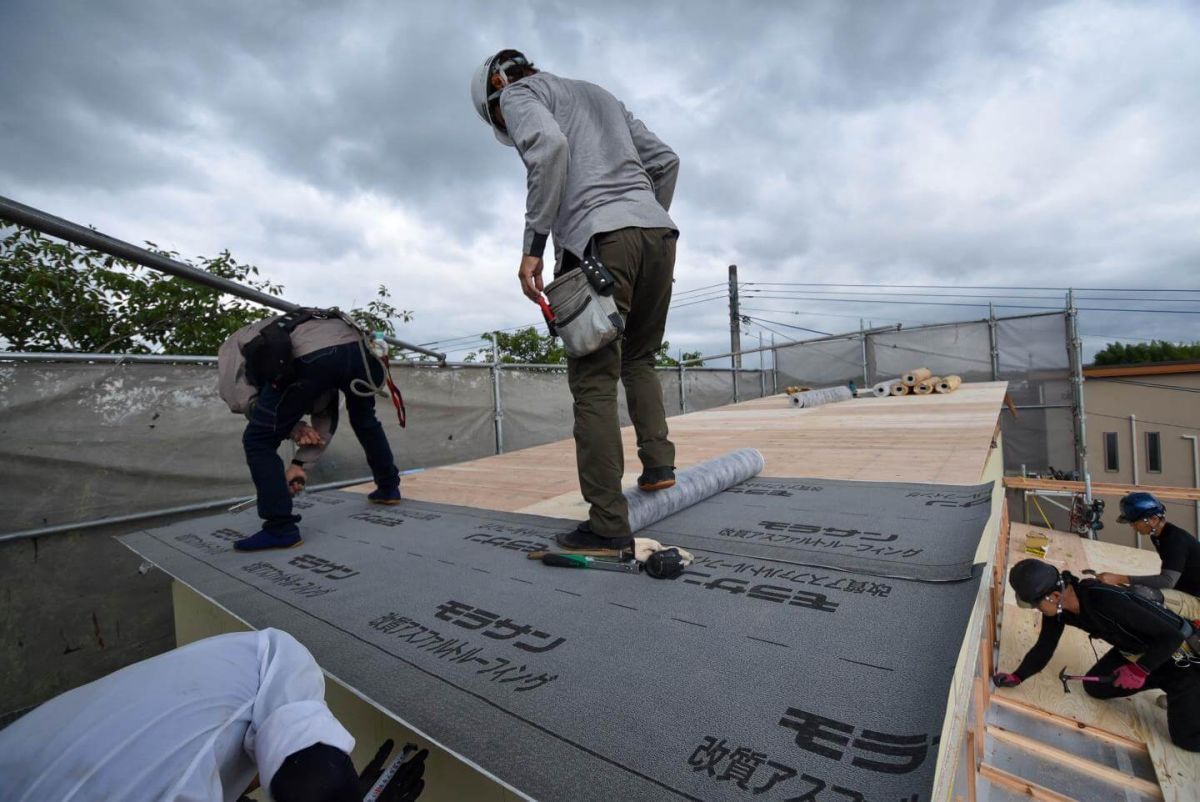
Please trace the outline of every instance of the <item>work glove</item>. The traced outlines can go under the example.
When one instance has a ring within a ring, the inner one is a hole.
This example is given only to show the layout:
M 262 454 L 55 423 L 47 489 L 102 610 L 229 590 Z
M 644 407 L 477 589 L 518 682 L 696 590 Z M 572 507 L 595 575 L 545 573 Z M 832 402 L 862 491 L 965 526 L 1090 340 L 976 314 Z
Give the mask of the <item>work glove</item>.
M 1016 687 L 1022 682 L 1021 678 L 1014 674 L 1003 672 L 997 672 L 992 675 L 992 680 L 995 686 L 1006 688 Z
M 1136 663 L 1125 663 L 1116 670 L 1113 676 L 1113 683 L 1115 687 L 1130 690 L 1140 690 L 1144 685 L 1150 673 Z
M 392 739 L 388 739 L 381 746 L 374 757 L 366 766 L 360 776 L 359 783 L 359 792 L 365 802 L 412 802 L 420 796 L 424 787 L 423 777 L 428 750 L 424 749 L 418 750 L 414 744 L 406 744 L 401 754 L 403 761 L 396 772 L 381 790 L 374 795 L 368 795 L 384 773 L 384 762 L 393 749 L 394 743 Z

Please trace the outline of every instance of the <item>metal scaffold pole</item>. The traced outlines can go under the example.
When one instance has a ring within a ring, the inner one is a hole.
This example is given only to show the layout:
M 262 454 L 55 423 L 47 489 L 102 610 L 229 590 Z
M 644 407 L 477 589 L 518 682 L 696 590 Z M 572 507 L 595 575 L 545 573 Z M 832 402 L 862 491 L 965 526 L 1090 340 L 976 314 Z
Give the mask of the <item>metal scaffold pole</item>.
M 993 304 L 989 302 L 989 315 L 988 322 L 991 369 L 991 377 L 994 382 L 999 379 L 999 356 L 997 332 L 997 323 Z
M 499 345 L 499 332 L 493 332 L 493 356 L 491 369 L 493 382 L 494 408 L 495 450 L 496 454 L 503 454 L 503 411 L 501 399 L 500 381 L 501 367 Z
M 225 293 L 285 312 L 297 309 L 301 306 L 148 250 L 117 239 L 4 197 L 0 195 L 0 218 L 40 232 L 88 248 Z M 396 347 L 434 357 L 441 362 L 445 362 L 445 354 L 406 342 L 390 336 L 384 339 Z
M 1078 310 L 1075 304 L 1073 290 L 1067 290 L 1067 326 L 1068 350 L 1071 367 L 1072 404 L 1075 424 L 1075 445 L 1077 470 L 1084 481 L 1084 502 L 1090 514 L 1093 498 L 1091 480 L 1087 462 L 1086 419 L 1084 395 L 1084 382 L 1082 370 L 1082 346 L 1078 331 Z M 1089 528 L 1091 540 L 1097 538 L 1095 521 Z
M 742 366 L 742 358 L 740 340 L 740 325 L 741 325 L 736 265 L 728 265 L 728 284 L 731 348 L 732 385 L 734 403 L 739 402 L 739 372 Z

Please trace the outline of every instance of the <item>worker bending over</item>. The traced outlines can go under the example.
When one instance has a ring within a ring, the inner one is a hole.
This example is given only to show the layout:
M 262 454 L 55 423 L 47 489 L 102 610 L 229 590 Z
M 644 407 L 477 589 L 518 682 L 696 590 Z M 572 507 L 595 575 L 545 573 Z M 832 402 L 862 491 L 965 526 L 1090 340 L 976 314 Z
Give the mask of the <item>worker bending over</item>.
M 1085 691 L 1093 697 L 1104 699 L 1129 696 L 1147 689 L 1161 689 L 1167 693 L 1168 730 L 1173 744 L 1188 751 L 1200 751 L 1200 639 L 1195 624 L 1129 590 L 1088 579 L 1081 580 L 1037 559 L 1024 559 L 1012 567 L 1008 578 L 1020 606 L 1039 609 L 1043 616 L 1037 641 L 1013 673 L 997 672 L 992 678 L 997 686 L 1013 687 L 1046 668 L 1067 624 L 1113 645 L 1086 673 L 1102 680 L 1083 683 Z
M 555 277 L 565 277 L 585 262 L 608 269 L 584 271 L 593 287 L 614 304 L 621 324 L 607 331 L 616 339 L 597 338 L 598 350 L 568 358 L 568 384 L 572 395 L 577 466 L 581 492 L 590 505 L 589 519 L 558 539 L 561 546 L 574 549 L 625 548 L 632 544 L 627 504 L 621 488 L 624 460 L 616 395 L 618 378 L 624 386 L 643 470 L 637 484 L 644 490 L 659 490 L 674 485 L 675 446 L 669 439 L 661 386 L 654 369 L 656 354 L 661 349 L 671 294 L 678 230 L 668 213 L 678 176 L 679 158 L 611 94 L 597 85 L 541 72 L 519 51 L 508 49 L 486 59 L 472 78 L 471 91 L 474 108 L 503 144 L 515 147 L 527 169 L 527 203 L 519 278 L 523 292 L 534 303 L 540 302 L 543 289 L 543 254 L 548 235 L 553 234 L 556 257 Z M 560 330 L 571 322 L 561 315 L 558 321 Z
M 300 543 L 299 516 L 293 513 L 292 495 L 307 479 L 305 471 L 318 457 L 337 427 L 338 390 L 344 395 L 349 422 L 363 449 L 377 487 L 367 498 L 374 503 L 394 504 L 400 502 L 400 478 L 387 437 L 375 413 L 375 395 L 388 379 L 385 365 L 369 351 L 364 333 L 334 310 L 307 309 L 250 324 L 236 332 L 219 348 L 219 393 L 233 411 L 246 414 L 248 422 L 243 434 L 243 448 L 257 494 L 258 514 L 263 520 L 262 530 L 235 543 L 235 549 L 248 551 L 291 547 Z M 302 447 L 286 472 L 277 452 L 281 442 L 293 435 Z M 324 436 L 316 427 L 297 427 L 306 414 L 314 414 L 314 424 L 325 426 Z
M 256 774 L 275 802 L 358 802 L 376 779 L 386 753 L 382 751 L 361 778 L 348 757 L 356 741 L 325 706 L 323 674 L 308 650 L 285 631 L 266 629 L 207 638 L 135 664 L 49 700 L 0 732 L 0 794 L 7 802 L 89 802 L 93 800 L 234 801 L 251 786 Z M 425 750 L 407 758 L 381 798 L 393 802 L 410 802 L 422 793 Z
M 1128 523 L 1138 534 L 1149 537 L 1161 559 L 1161 570 L 1159 574 L 1137 576 L 1108 572 L 1098 574 L 1097 579 L 1108 585 L 1134 585 L 1154 589 L 1154 595 L 1168 608 L 1190 620 L 1200 619 L 1200 541 L 1186 530 L 1167 521 L 1165 506 L 1150 493 L 1134 491 L 1120 499 L 1119 523 Z

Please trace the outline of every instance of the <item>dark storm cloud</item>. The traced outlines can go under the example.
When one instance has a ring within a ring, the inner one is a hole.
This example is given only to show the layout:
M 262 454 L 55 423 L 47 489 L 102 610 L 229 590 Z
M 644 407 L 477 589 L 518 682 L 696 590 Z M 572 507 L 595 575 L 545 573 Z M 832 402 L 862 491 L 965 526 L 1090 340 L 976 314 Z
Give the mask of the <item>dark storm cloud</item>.
M 515 45 L 551 72 L 593 80 L 609 88 L 681 155 L 683 166 L 673 215 L 682 227 L 680 289 L 723 280 L 726 264 L 737 262 L 745 280 L 1047 284 L 1193 284 L 1200 246 L 1194 223 L 1200 97 L 1199 12 L 1189 3 L 1015 2 L 596 3 L 255 3 L 37 2 L 0 3 L 0 185 L 4 194 L 35 193 L 54 198 L 106 198 L 104 213 L 144 221 L 178 203 L 173 231 L 207 224 L 192 241 L 259 249 L 258 263 L 287 265 L 289 290 L 323 285 L 316 265 L 377 263 L 372 281 L 387 273 L 378 263 L 402 263 L 414 283 L 437 281 L 440 274 L 419 272 L 432 253 L 443 253 L 474 305 L 498 315 L 525 309 L 491 301 L 511 287 L 522 214 L 523 167 L 513 150 L 499 146 L 468 104 L 468 78 L 486 54 Z M 722 348 L 707 305 L 682 308 L 671 320 L 676 344 Z M 409 225 L 397 240 L 429 251 L 388 256 L 370 226 L 400 225 L 381 208 L 401 209 Z M 895 319 L 946 319 L 955 309 L 894 307 Z M 434 327 L 445 320 L 434 294 L 416 325 Z M 852 328 L 855 309 L 829 317 L 821 329 Z M 187 199 L 163 201 L 166 188 Z M 1157 332 L 1161 320 L 1138 316 Z M 245 169 L 243 186 L 228 171 Z

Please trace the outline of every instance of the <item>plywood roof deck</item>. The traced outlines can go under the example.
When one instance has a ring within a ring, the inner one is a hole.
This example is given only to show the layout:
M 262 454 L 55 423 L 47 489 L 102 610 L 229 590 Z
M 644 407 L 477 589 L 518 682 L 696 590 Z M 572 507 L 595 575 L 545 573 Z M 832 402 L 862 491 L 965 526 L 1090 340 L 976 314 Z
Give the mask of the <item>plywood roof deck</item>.
M 792 408 L 783 394 L 669 418 L 671 437 L 677 447 L 677 467 L 685 467 L 737 448 L 756 447 L 766 458 L 765 476 L 800 477 L 949 484 L 978 484 L 990 451 L 1006 386 L 1004 382 L 965 384 L 952 394 L 857 399 L 810 409 Z M 404 478 L 403 491 L 407 498 L 500 510 L 549 513 L 543 502 L 579 499 L 573 440 L 569 439 L 508 453 L 435 468 Z M 640 471 L 632 427 L 623 429 L 628 485 Z M 369 492 L 371 484 L 350 489 Z

